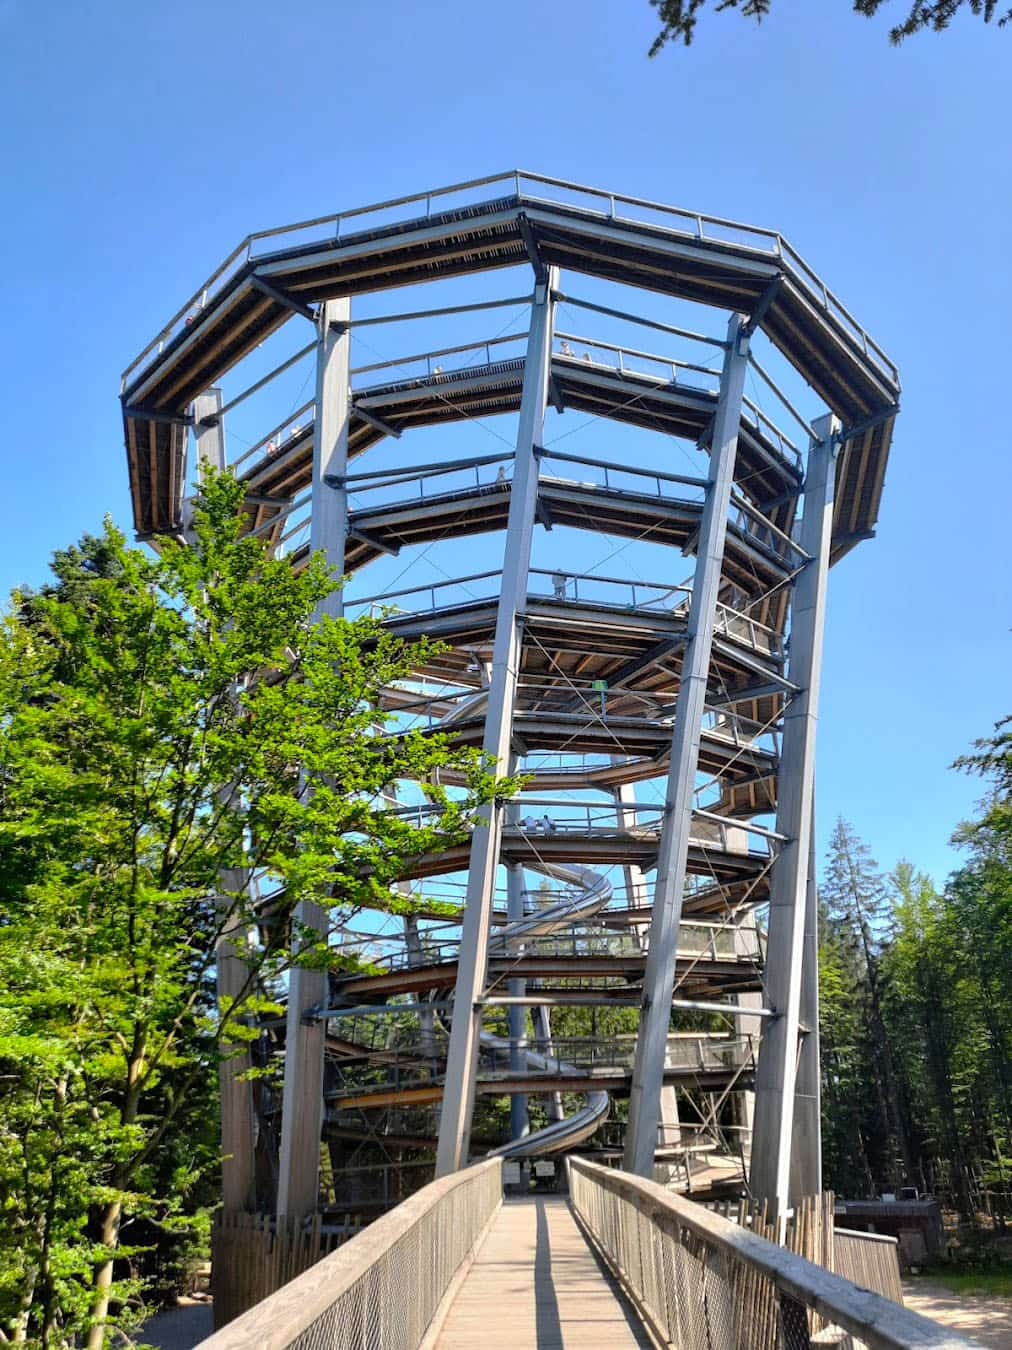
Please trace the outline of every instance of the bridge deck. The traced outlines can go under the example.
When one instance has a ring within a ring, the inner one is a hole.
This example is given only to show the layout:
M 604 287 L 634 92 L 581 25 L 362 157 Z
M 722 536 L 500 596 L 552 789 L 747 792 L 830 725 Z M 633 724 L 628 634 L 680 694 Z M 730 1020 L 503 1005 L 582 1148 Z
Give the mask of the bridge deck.
M 527 1347 L 549 1350 L 572 1347 L 581 1350 L 621 1350 L 652 1345 L 635 1314 L 584 1238 L 565 1200 L 554 1196 L 504 1202 L 455 1298 L 435 1344 L 436 1350 L 523 1350 Z

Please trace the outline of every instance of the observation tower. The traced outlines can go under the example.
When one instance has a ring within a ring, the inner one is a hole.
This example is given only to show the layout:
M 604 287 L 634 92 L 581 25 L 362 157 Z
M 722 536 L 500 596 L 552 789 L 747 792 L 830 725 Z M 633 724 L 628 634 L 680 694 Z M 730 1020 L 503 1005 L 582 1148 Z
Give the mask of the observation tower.
M 874 533 L 900 388 L 894 364 L 780 233 L 520 171 L 249 235 L 125 371 L 121 394 L 135 525 L 141 539 L 187 538 L 192 485 L 204 465 L 232 468 L 247 490 L 248 528 L 297 561 L 318 549 L 349 583 L 331 602 L 349 616 L 373 609 L 397 635 L 440 638 L 442 651 L 383 696 L 395 731 L 428 726 L 490 753 L 499 772 L 528 774 L 526 788 L 459 847 L 423 858 L 404 883 L 422 901 L 420 917 L 359 919 L 333 940 L 368 957 L 383 973 L 338 977 L 301 969 L 290 977 L 286 1026 L 264 1029 L 265 1054 L 284 1055 L 284 1094 L 272 1095 L 222 1067 L 226 1209 L 272 1205 L 284 1215 L 375 1209 L 495 1148 L 544 1179 L 558 1155 L 576 1148 L 698 1193 L 743 1181 L 780 1214 L 796 1195 L 820 1190 L 818 1011 L 813 815 L 815 737 L 828 569 Z M 403 783 L 388 809 L 426 814 L 424 784 Z M 237 977 L 238 958 L 223 951 L 217 974 L 222 991 Z

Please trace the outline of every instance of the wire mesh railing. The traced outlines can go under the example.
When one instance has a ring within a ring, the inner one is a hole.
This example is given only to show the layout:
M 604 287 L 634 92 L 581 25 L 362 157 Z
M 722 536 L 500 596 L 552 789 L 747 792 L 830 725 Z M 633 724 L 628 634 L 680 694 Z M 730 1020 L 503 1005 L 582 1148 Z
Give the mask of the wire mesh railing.
M 458 1270 L 469 1258 L 502 1203 L 501 1160 L 493 1159 L 429 1184 L 290 1283 L 201 1344 L 207 1350 L 246 1350 L 253 1345 L 283 1350 L 417 1350 Z
M 952 1347 L 974 1344 L 953 1332 L 774 1243 L 653 1183 L 576 1157 L 567 1161 L 571 1199 L 577 1216 L 660 1343 L 690 1350 L 808 1350 L 811 1344 L 868 1346 L 876 1350 L 898 1350 L 910 1347 Z

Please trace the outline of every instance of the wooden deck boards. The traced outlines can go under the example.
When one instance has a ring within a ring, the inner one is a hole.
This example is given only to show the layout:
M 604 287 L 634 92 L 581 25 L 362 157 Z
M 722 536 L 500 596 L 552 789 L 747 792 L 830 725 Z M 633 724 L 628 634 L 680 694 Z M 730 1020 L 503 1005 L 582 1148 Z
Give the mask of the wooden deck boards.
M 621 1350 L 627 1347 L 649 1347 L 650 1343 L 635 1314 L 584 1239 L 564 1198 L 550 1196 L 504 1202 L 452 1305 L 436 1343 L 436 1350 L 522 1350 L 529 1347 L 545 1350 Z

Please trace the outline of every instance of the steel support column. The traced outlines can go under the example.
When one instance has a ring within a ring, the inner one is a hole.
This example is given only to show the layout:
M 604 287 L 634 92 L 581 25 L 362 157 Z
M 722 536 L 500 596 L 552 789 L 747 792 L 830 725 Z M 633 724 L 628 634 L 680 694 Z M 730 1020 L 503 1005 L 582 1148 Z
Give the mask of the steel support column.
M 308 1008 L 325 1006 L 327 998 L 327 972 L 294 966 L 289 976 L 277 1213 L 299 1218 L 316 1210 L 322 1121 L 325 1031 L 323 1022 L 307 1024 L 302 1020 Z M 330 566 L 343 573 L 347 530 L 347 492 L 343 482 L 347 471 L 350 412 L 350 301 L 339 297 L 320 306 L 317 351 L 316 405 L 313 450 L 311 550 L 323 552 Z M 329 919 L 324 909 L 313 903 L 300 903 L 295 912 L 295 922 L 325 939 Z M 320 603 L 315 617 L 340 617 L 343 612 L 342 590 L 337 590 Z
M 766 999 L 776 1016 L 765 1026 L 756 1079 L 756 1101 L 750 1188 L 755 1198 L 767 1201 L 773 1214 L 781 1220 L 791 1204 L 792 1145 L 798 1156 L 796 1174 L 807 1187 L 818 1174 L 819 1133 L 812 1120 L 812 1103 L 818 1120 L 818 1098 L 810 1095 L 797 1120 L 801 1131 L 794 1137 L 806 924 L 811 863 L 815 746 L 827 577 L 832 527 L 837 447 L 834 434 L 839 424 L 829 415 L 815 423 L 817 438 L 810 447 L 799 541 L 810 558 L 795 582 L 791 610 L 789 677 L 798 688 L 785 713 L 778 781 L 777 831 L 786 837 L 772 870 L 766 965 Z M 814 1013 L 817 1026 L 817 986 Z
M 196 484 L 189 486 L 199 487 L 208 468 L 220 473 L 226 469 L 226 458 L 223 419 L 221 413 L 223 402 L 222 390 L 214 386 L 197 396 L 193 405 L 193 422 L 196 453 Z M 185 536 L 191 547 L 195 540 L 192 527 L 195 493 L 184 495 L 182 516 Z
M 255 1202 L 255 1117 L 252 1084 L 245 1076 L 252 1065 L 248 1048 L 236 1044 L 218 1064 L 222 1161 L 222 1200 L 225 1213 L 253 1209 Z M 250 971 L 242 953 L 247 939 L 247 925 L 232 914 L 237 904 L 235 897 L 248 890 L 249 876 L 241 869 L 221 869 L 218 914 L 223 923 L 217 939 L 215 955 L 216 994 L 219 1007 L 228 1007 L 243 994 Z M 226 465 L 221 389 L 212 388 L 195 398 L 193 410 L 197 485 L 203 482 L 207 468 L 222 472 Z M 184 536 L 191 547 L 197 542 L 193 527 L 194 495 L 184 496 L 182 516 Z M 216 795 L 227 806 L 232 796 L 227 789 Z
M 729 322 L 719 398 L 711 433 L 709 481 L 699 531 L 697 555 L 673 730 L 665 816 L 660 840 L 642 1006 L 632 1080 L 624 1168 L 650 1179 L 653 1171 L 677 951 L 705 697 L 736 455 L 749 344 L 743 316 L 733 314 Z
M 419 1011 L 419 1047 L 422 1056 L 430 1061 L 434 1073 L 437 1054 L 437 1046 L 435 1030 L 435 1015 L 433 1011 L 424 1009 L 424 1000 L 419 1000 L 421 1005 Z M 417 917 L 413 914 L 406 914 L 403 921 L 408 968 L 421 966 L 426 962 Z M 411 895 L 410 883 L 398 883 L 395 888 L 408 899 Z
M 677 1146 L 681 1141 L 680 1119 L 675 1086 L 671 1084 L 662 1084 L 660 1096 L 657 1145 L 668 1148 Z M 620 829 L 630 831 L 635 829 L 637 822 L 635 784 L 623 783 L 614 788 L 612 793 L 616 808 L 617 823 Z M 622 868 L 626 889 L 627 903 L 630 908 L 646 908 L 648 892 L 644 869 L 634 863 L 625 863 Z M 642 950 L 648 950 L 650 922 L 644 921 L 633 926 Z M 622 762 L 620 757 L 612 756 L 612 764 Z
M 821 1075 L 819 1021 L 818 930 L 818 906 L 816 872 L 815 813 L 813 800 L 806 898 L 800 1015 L 801 1033 L 794 1101 L 794 1144 L 791 1163 L 791 1197 L 818 1194 L 822 1189 L 821 1122 Z
M 526 1047 L 527 1009 L 523 1005 L 509 1006 L 507 1013 L 510 1044 L 510 1073 L 519 1076 L 529 1071 Z M 507 867 L 507 917 L 510 923 L 524 918 L 524 871 L 520 865 L 510 863 Z M 528 1099 L 527 1094 L 513 1094 L 510 1099 L 511 1139 L 526 1137 L 530 1130 Z M 510 997 L 523 997 L 526 993 L 526 979 L 514 978 L 507 981 L 507 992 Z M 507 819 L 511 825 L 517 823 L 520 807 L 512 802 L 507 809 Z
M 736 1056 L 736 1064 L 742 1064 L 757 1056 L 763 1020 L 760 1014 L 763 1007 L 763 998 L 760 992 L 739 993 L 734 1000 L 738 1008 L 744 1010 L 756 1010 L 756 1016 L 739 1016 L 736 1021 L 736 1033 L 743 1041 L 740 1055 Z M 761 952 L 754 916 L 750 910 L 735 917 L 734 945 L 736 957 L 761 963 Z M 747 1140 L 750 1149 L 751 1134 L 754 1124 L 755 1095 L 752 1090 L 734 1093 L 732 1111 L 739 1133 L 737 1139 L 743 1150 Z
M 534 447 L 541 444 L 550 370 L 554 309 L 552 294 L 558 283 L 557 269 L 551 268 L 535 288 L 525 365 L 500 596 L 497 616 L 483 749 L 498 774 L 508 771 L 513 717 L 521 651 L 521 616 L 525 607 L 538 489 L 538 462 Z M 444 1176 L 467 1164 L 477 1069 L 482 997 L 486 977 L 488 941 L 502 830 L 503 809 L 493 804 L 483 810 L 483 819 L 472 840 L 444 1097 L 441 1110 L 436 1175 Z

